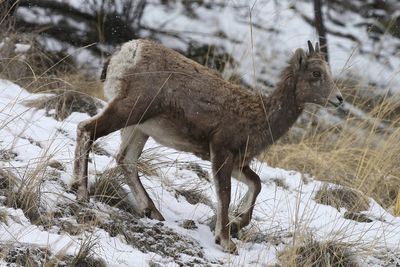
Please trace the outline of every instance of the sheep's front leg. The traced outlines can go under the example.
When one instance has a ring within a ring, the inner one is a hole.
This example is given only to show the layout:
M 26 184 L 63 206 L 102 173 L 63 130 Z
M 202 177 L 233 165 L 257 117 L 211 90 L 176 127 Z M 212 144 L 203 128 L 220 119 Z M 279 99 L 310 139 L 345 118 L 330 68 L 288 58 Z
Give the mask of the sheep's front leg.
M 231 240 L 229 230 L 230 227 L 229 222 L 229 218 L 228 214 L 231 195 L 231 177 L 233 162 L 233 154 L 228 151 L 211 146 L 211 157 L 212 167 L 218 202 L 217 207 L 217 217 L 215 231 L 215 241 L 223 247 L 226 252 L 233 253 L 237 253 L 237 248 L 235 243 Z
M 77 200 L 83 202 L 88 202 L 89 198 L 87 186 L 88 182 L 88 162 L 89 154 L 93 141 L 91 137 L 91 133 L 85 130 L 84 126 L 88 122 L 81 122 L 78 127 L 77 132 L 77 142 L 75 152 L 75 156 L 73 172 L 74 178 L 73 184 L 71 186 L 75 192 L 77 190 Z
M 246 184 L 248 188 L 248 190 L 242 200 L 238 208 L 237 213 L 237 217 L 232 221 L 231 234 L 237 234 L 238 231 L 249 224 L 251 220 L 255 202 L 257 197 L 261 190 L 261 182 L 259 177 L 249 166 L 245 166 L 240 169 L 235 169 L 233 172 L 233 176 L 238 180 Z

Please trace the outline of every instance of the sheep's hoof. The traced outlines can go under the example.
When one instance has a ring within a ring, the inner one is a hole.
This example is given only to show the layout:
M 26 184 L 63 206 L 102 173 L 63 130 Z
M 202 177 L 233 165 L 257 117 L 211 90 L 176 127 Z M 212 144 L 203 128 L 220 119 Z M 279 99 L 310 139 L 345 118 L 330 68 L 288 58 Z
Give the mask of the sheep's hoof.
M 74 181 L 70 184 L 69 184 L 67 192 L 70 193 L 77 194 L 79 187 L 80 184 L 79 181 Z
M 83 187 L 79 186 L 76 192 L 77 197 L 77 201 L 80 203 L 88 203 L 90 199 L 89 194 L 89 193 L 86 188 L 87 187 L 81 188 Z
M 238 238 L 238 234 L 240 229 L 240 227 L 239 223 L 235 222 L 232 222 L 230 225 L 230 235 L 234 238 Z
M 215 243 L 220 245 L 222 246 L 224 251 L 229 253 L 231 254 L 238 255 L 238 250 L 236 245 L 230 238 L 226 239 L 222 239 L 220 236 L 216 236 L 215 239 Z
M 157 209 L 157 208 L 154 207 L 150 208 L 151 207 L 144 209 L 144 213 L 143 211 L 144 216 L 149 218 L 161 221 L 165 221 L 164 217 L 161 214 Z

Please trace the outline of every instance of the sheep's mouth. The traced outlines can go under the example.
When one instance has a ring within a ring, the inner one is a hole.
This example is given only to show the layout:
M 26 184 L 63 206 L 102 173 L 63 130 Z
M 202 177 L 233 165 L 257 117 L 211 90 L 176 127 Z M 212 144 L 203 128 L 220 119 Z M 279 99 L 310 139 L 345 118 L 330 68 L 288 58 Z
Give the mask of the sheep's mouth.
M 341 107 L 339 106 L 343 106 L 343 102 L 336 102 L 329 100 L 328 102 L 333 106 L 336 108 Z

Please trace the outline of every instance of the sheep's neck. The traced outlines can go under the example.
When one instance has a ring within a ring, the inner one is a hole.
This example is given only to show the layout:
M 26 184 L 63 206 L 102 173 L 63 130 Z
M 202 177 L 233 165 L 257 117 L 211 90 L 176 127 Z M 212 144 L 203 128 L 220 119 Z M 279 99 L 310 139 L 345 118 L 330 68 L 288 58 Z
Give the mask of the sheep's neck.
M 286 77 L 282 78 L 282 80 L 278 83 L 277 88 L 271 95 L 263 99 L 266 110 L 267 117 L 266 124 L 266 139 L 267 143 L 271 144 L 277 141 L 280 137 L 284 135 L 296 121 L 299 116 L 303 111 L 303 107 L 297 103 L 296 98 L 296 80 L 292 75 L 288 74 Z

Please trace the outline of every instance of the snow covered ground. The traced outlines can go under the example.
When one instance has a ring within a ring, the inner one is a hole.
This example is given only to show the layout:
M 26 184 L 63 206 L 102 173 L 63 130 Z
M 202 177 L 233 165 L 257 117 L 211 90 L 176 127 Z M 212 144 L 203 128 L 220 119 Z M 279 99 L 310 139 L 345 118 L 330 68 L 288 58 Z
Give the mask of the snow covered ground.
M 0 168 L 14 173 L 23 183 L 35 178 L 39 180 L 41 213 L 54 214 L 61 211 L 62 215 L 56 218 L 49 215 L 48 226 L 31 222 L 22 210 L 4 206 L 4 196 L 0 196 L 0 213 L 5 217 L 0 224 L 0 244 L 46 247 L 52 254 L 76 255 L 84 242 L 90 239 L 93 244 L 92 255 L 103 259 L 107 266 L 146 266 L 152 263 L 158 263 L 162 266 L 195 265 L 228 266 L 265 266 L 276 263 L 278 254 L 287 246 L 300 241 L 300 237 L 310 232 L 316 240 L 333 240 L 353 244 L 357 259 L 362 266 L 390 266 L 381 255 L 397 254 L 400 247 L 400 218 L 393 217 L 370 198 L 369 209 L 361 212 L 368 222 L 359 222 L 345 218 L 346 210 L 320 204 L 315 201 L 315 194 L 323 184 L 304 174 L 288 170 L 271 168 L 267 164 L 255 161 L 253 167 L 262 179 L 262 191 L 258 197 L 251 225 L 244 230 L 240 240 L 236 239 L 239 249 L 239 255 L 232 255 L 222 252 L 220 247 L 214 243 L 213 234 L 208 224 L 214 214 L 213 207 L 206 200 L 192 205 L 180 192 L 185 191 L 200 193 L 215 204 L 214 188 L 211 182 L 199 177 L 198 172 L 186 166 L 190 163 L 196 163 L 210 176 L 210 164 L 191 155 L 159 146 L 151 139 L 146 146 L 143 158 L 149 159 L 152 165 L 156 166 L 156 175 L 143 175 L 142 180 L 150 195 L 166 219 L 163 223 L 144 218 L 126 222 L 130 234 L 112 234 L 105 225 L 112 225 L 114 217 L 124 212 L 92 199 L 89 206 L 95 214 L 96 222 L 86 227 L 76 216 L 67 213 L 66 205 L 73 205 L 76 196 L 67 192 L 67 185 L 72 178 L 72 163 L 75 144 L 76 123 L 87 118 L 88 114 L 74 113 L 63 121 L 56 121 L 43 110 L 34 110 L 23 105 L 24 101 L 37 98 L 42 95 L 31 95 L 17 85 L 5 80 L 0 81 Z M 115 158 L 104 154 L 115 155 L 121 139 L 118 132 L 101 139 L 96 143 L 108 153 L 92 153 L 89 168 L 90 179 L 93 184 L 97 174 L 115 166 Z M 245 190 L 245 186 L 234 182 L 232 192 L 232 198 L 237 205 Z M 66 221 L 83 229 L 74 234 L 61 227 Z M 185 220 L 194 220 L 195 229 L 187 229 L 183 225 Z M 61 167 L 47 164 L 55 161 L 61 163 Z

